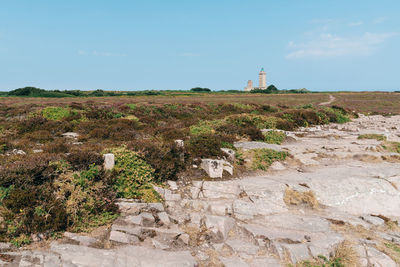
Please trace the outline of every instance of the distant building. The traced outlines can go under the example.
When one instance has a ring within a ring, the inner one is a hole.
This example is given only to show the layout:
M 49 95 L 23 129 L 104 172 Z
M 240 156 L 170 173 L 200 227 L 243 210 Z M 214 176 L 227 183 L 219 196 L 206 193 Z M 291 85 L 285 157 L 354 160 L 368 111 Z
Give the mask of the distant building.
M 259 89 L 264 89 L 268 88 L 266 86 L 266 71 L 265 73 L 264 68 L 262 68 L 259 74 Z
M 247 87 L 244 88 L 244 91 L 250 91 L 254 89 L 267 89 L 266 76 L 266 71 L 265 73 L 264 69 L 263 67 L 259 73 L 259 87 L 253 87 L 253 83 L 252 80 L 248 80 Z
M 253 84 L 252 80 L 248 80 L 247 87 L 244 88 L 245 91 L 249 91 L 253 90 Z

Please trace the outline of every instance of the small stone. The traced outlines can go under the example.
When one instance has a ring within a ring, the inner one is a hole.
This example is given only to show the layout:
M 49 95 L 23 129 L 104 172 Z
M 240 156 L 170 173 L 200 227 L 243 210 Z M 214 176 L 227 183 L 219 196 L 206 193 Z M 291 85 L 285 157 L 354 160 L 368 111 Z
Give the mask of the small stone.
M 44 151 L 41 149 L 33 149 L 33 151 L 32 149 L 33 153 L 41 153 Z
M 63 133 L 62 136 L 66 138 L 71 138 L 75 139 L 79 137 L 79 134 L 74 132 L 65 132 L 67 133 Z
M 115 164 L 115 159 L 114 154 L 110 153 L 106 154 L 104 154 L 104 165 L 103 165 L 105 170 L 112 170 L 114 168 Z
M 180 148 L 184 148 L 184 141 L 179 139 L 174 141 L 177 147 Z
M 174 190 L 172 191 L 178 190 L 178 187 L 176 182 L 174 181 L 167 181 L 167 183 L 169 186 L 171 190 Z

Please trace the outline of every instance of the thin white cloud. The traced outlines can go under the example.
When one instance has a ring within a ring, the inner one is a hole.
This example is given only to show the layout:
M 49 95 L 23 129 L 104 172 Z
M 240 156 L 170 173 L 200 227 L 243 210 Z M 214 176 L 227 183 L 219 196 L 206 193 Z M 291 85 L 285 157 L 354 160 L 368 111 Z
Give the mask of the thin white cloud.
M 311 58 L 318 58 L 335 57 L 352 55 L 355 56 L 366 56 L 370 55 L 384 42 L 389 38 L 397 34 L 395 33 L 371 33 L 367 32 L 362 35 L 353 37 L 343 37 L 327 33 L 321 34 L 308 42 L 302 43 L 289 42 L 289 49 L 294 50 L 286 56 L 288 59 Z
M 363 22 L 361 21 L 355 21 L 357 22 L 352 22 L 348 24 L 348 25 L 352 27 L 359 26 L 363 25 Z
M 87 52 L 84 50 L 78 50 L 78 54 L 81 55 L 85 56 L 86 55 L 98 56 L 107 57 L 123 57 L 127 56 L 127 54 L 119 53 L 101 52 L 97 51 Z
M 380 17 L 376 18 L 372 20 L 372 24 L 379 24 L 383 23 L 388 20 L 388 17 Z
M 181 53 L 180 56 L 185 57 L 196 57 L 200 56 L 199 54 L 190 52 L 183 52 L 185 53 Z

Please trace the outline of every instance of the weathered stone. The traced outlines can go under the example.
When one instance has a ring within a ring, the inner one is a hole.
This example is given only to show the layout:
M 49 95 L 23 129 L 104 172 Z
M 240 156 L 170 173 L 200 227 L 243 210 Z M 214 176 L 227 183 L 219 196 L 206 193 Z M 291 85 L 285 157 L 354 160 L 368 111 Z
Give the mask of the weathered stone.
M 225 148 L 221 148 L 221 151 L 225 153 L 227 155 L 227 159 L 233 162 L 235 159 L 235 151 L 233 149 Z
M 189 244 L 189 240 L 190 238 L 188 234 L 184 233 L 179 236 L 179 240 L 180 240 L 185 244 Z
M 128 223 L 138 225 L 142 225 L 143 219 L 143 218 L 142 214 L 138 214 L 140 215 L 128 216 L 124 220 Z
M 79 137 L 79 134 L 74 132 L 65 132 L 67 133 L 63 133 L 62 136 L 66 138 L 70 138 L 75 139 Z
M 283 246 L 288 252 L 290 256 L 291 261 L 295 264 L 296 263 L 299 261 L 305 260 L 310 258 L 310 256 L 308 252 L 308 248 L 307 245 L 303 244 L 282 244 L 282 248 Z
M 207 174 L 210 178 L 222 178 L 223 170 L 223 162 L 222 160 L 208 159 L 202 159 L 201 165 L 200 166 Z
M 268 144 L 264 142 L 259 142 L 254 141 L 250 142 L 235 142 L 234 145 L 237 148 L 241 148 L 245 150 L 260 149 L 269 149 L 277 151 L 282 151 L 282 147 L 280 145 L 272 144 Z
M 150 213 L 144 212 L 139 215 L 140 216 L 142 217 L 142 221 L 141 224 L 146 227 L 150 227 L 154 226 L 155 220 L 154 216 Z
M 177 147 L 180 148 L 184 148 L 184 141 L 179 139 L 178 139 L 174 141 Z
M 208 207 L 209 210 L 212 214 L 217 215 L 224 216 L 233 213 L 232 204 L 231 202 L 223 201 L 215 201 L 211 203 L 210 204 Z
M 177 201 L 181 200 L 181 195 L 176 193 L 177 194 L 172 193 L 171 190 L 165 189 L 164 190 L 164 194 L 163 196 L 166 201 Z
M 370 224 L 379 226 L 380 225 L 384 225 L 385 223 L 386 222 L 382 219 L 378 217 L 369 215 L 363 215 L 359 217 L 368 223 L 370 223 Z
M 0 243 L 0 251 L 2 251 L 7 250 L 11 248 L 11 243 L 1 242 Z
M 148 207 L 151 209 L 153 209 L 159 212 L 160 212 L 164 211 L 164 207 L 162 203 L 148 203 Z
M 112 241 L 120 243 L 129 244 L 135 244 L 140 242 L 138 237 L 134 235 L 132 235 L 118 231 L 111 231 L 110 234 L 109 240 Z
M 259 247 L 251 243 L 249 243 L 243 240 L 237 239 L 233 240 L 228 240 L 225 242 L 231 249 L 237 253 L 243 253 L 251 255 L 256 255 L 259 249 Z
M 166 226 L 170 224 L 170 220 L 168 214 L 165 212 L 161 212 L 157 214 L 158 217 L 160 222 L 164 225 Z
M 229 231 L 231 231 L 235 226 L 235 220 L 229 217 L 223 216 L 206 215 L 204 221 L 207 228 L 216 234 L 217 238 L 223 240 L 227 238 L 228 236 Z
M 286 169 L 286 167 L 281 163 L 277 161 L 275 162 L 273 162 L 269 168 L 270 169 L 276 171 L 281 171 Z
M 115 159 L 114 154 L 110 153 L 106 154 L 104 154 L 104 165 L 103 165 L 105 170 L 112 170 L 114 168 L 115 164 Z
M 77 242 L 79 242 L 79 244 L 85 246 L 89 246 L 93 245 L 98 242 L 98 240 L 92 237 L 75 234 L 76 233 L 65 232 L 64 235 L 66 237 Z
M 117 204 L 121 213 L 128 214 L 138 214 L 142 209 L 147 207 L 148 206 L 147 203 L 141 203 L 130 201 L 125 200 L 123 199 L 119 199 L 116 204 Z
M 202 190 L 204 197 L 209 198 L 235 198 L 239 195 L 241 191 L 240 187 L 236 184 L 233 184 L 229 182 L 217 182 L 205 181 L 202 186 L 203 190 Z
M 394 267 L 398 266 L 389 256 L 383 253 L 372 247 L 363 245 L 361 245 L 357 247 L 358 254 L 359 252 L 361 266 L 366 267 L 372 266 L 389 267 Z
M 171 180 L 167 181 L 168 186 L 169 184 L 170 189 L 174 191 L 179 189 L 178 188 L 178 187 L 176 182 L 174 181 L 169 181 Z
M 164 266 L 168 267 L 177 266 L 183 266 L 192 267 L 197 263 L 188 251 L 167 251 L 136 246 L 124 246 L 111 250 L 99 249 L 63 244 L 53 244 L 50 249 L 60 255 L 59 256 L 64 266 L 85 266 L 89 267 L 110 266 L 126 267 L 131 266 Z M 64 265 L 64 264 L 69 262 L 75 265 Z
M 259 257 L 259 258 L 254 259 L 250 265 L 250 266 L 255 267 L 259 267 L 263 266 L 268 267 L 283 267 L 283 265 L 281 265 L 279 260 L 274 258 L 263 258 Z
M 244 261 L 241 258 L 237 257 L 233 257 L 229 258 L 225 257 L 220 257 L 219 259 L 223 264 L 226 267 L 249 267 L 249 265 Z

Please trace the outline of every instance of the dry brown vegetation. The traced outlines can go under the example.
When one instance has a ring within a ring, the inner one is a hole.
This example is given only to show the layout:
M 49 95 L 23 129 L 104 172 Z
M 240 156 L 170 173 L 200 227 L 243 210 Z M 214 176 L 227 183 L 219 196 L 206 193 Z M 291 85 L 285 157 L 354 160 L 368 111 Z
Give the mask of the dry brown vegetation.
M 300 205 L 304 205 L 314 209 L 317 209 L 319 206 L 319 204 L 314 193 L 311 191 L 307 191 L 303 192 L 297 191 L 291 188 L 286 188 L 284 196 L 284 202 L 288 205 L 296 205 L 296 206 Z

